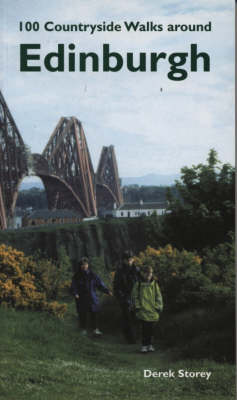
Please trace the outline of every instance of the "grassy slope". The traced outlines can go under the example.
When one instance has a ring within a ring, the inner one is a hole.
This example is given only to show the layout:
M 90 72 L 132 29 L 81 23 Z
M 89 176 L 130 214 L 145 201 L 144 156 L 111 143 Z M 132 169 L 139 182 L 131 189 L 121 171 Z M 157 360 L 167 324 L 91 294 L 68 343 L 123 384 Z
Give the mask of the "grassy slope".
M 1 355 L 0 364 L 0 399 L 9 400 L 52 400 L 78 400 L 125 399 L 194 400 L 222 400 L 234 399 L 234 367 L 227 364 L 220 364 L 209 361 L 176 360 L 171 352 L 160 350 L 153 354 L 142 355 L 138 353 L 138 345 L 129 346 L 121 343 L 121 337 L 105 335 L 100 339 L 85 338 L 80 336 L 76 321 L 74 310 L 71 305 L 70 310 L 63 321 L 58 320 L 43 313 L 31 312 L 17 312 L 10 310 L 0 310 L 1 327 L 0 332 L 0 351 Z M 185 379 L 180 378 L 170 379 L 151 378 L 143 379 L 143 369 L 149 369 L 160 371 L 186 369 L 190 371 L 212 371 L 212 376 L 209 381 L 202 379 Z

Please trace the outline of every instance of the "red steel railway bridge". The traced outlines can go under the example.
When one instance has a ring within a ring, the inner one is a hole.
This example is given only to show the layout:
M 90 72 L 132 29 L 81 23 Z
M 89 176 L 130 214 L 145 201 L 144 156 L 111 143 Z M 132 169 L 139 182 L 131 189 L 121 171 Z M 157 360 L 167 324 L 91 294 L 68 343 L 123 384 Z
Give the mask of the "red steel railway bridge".
M 0 229 L 6 229 L 13 218 L 19 187 L 24 177 L 32 175 L 40 177 L 43 182 L 46 191 L 49 209 L 66 209 L 75 210 L 82 218 L 96 216 L 99 209 L 112 209 L 115 202 L 119 207 L 123 202 L 117 163 L 113 146 L 103 147 L 96 174 L 94 171 L 82 123 L 75 117 L 62 117 L 55 128 L 42 154 L 31 154 L 24 142 L 3 96 L 0 91 Z

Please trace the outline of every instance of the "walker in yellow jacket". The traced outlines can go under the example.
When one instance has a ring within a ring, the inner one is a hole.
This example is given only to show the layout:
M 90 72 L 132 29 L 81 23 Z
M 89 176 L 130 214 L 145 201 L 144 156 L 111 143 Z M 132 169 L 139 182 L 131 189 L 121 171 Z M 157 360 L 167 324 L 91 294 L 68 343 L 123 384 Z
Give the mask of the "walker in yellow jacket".
M 132 295 L 133 304 L 136 312 L 136 317 L 141 321 L 142 325 L 142 347 L 141 351 L 144 353 L 148 351 L 154 351 L 154 347 L 153 347 L 151 342 L 153 337 L 154 325 L 159 319 L 160 312 L 163 310 L 163 302 L 161 292 L 158 284 L 154 278 L 153 280 L 153 271 L 151 267 L 143 268 L 142 276 L 143 280 L 136 283 L 133 288 Z

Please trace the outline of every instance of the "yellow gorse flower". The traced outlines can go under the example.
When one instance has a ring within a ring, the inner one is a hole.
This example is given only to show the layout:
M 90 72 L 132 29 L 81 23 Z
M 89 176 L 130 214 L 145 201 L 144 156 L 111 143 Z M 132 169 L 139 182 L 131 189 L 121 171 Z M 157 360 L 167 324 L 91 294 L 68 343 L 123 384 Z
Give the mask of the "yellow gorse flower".
M 44 281 L 39 281 L 38 275 L 39 265 L 30 257 L 25 256 L 24 253 L 4 244 L 0 244 L 0 305 L 4 307 L 9 306 L 16 308 L 44 310 L 62 318 L 66 310 L 67 306 L 64 304 L 60 304 L 56 301 L 52 302 L 47 300 L 46 292 L 37 290 L 37 285 L 43 288 L 47 288 L 50 284 L 47 273 L 41 275 L 40 278 Z M 49 260 L 46 263 L 46 268 L 50 269 L 52 266 Z M 68 287 L 68 282 L 64 284 Z

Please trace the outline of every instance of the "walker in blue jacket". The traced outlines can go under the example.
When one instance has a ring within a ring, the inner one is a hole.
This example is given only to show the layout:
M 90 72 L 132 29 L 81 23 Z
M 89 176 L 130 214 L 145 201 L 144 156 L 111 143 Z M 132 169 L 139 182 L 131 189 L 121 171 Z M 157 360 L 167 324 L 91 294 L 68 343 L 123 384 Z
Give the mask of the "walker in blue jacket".
M 99 276 L 89 269 L 89 263 L 87 258 L 83 257 L 79 263 L 78 270 L 74 275 L 72 279 L 72 284 L 71 286 L 73 294 L 75 298 L 77 311 L 79 317 L 80 325 L 82 331 L 82 335 L 87 335 L 88 316 L 90 316 L 93 332 L 96 336 L 100 336 L 102 333 L 97 326 L 98 318 L 98 314 L 100 307 L 99 300 L 96 291 L 97 290 L 109 295 L 113 295 L 112 294 L 102 281 Z

